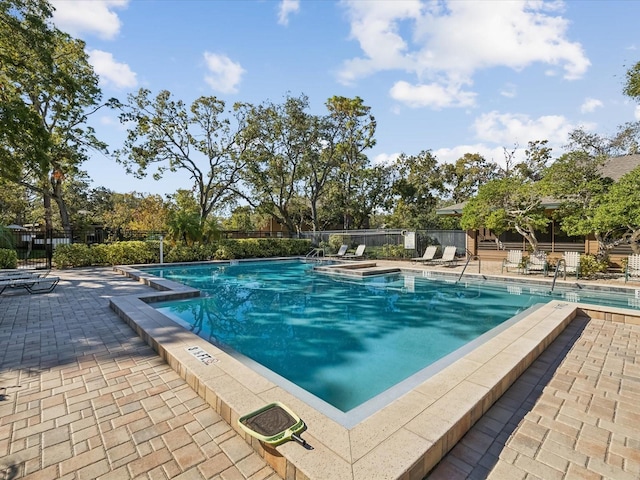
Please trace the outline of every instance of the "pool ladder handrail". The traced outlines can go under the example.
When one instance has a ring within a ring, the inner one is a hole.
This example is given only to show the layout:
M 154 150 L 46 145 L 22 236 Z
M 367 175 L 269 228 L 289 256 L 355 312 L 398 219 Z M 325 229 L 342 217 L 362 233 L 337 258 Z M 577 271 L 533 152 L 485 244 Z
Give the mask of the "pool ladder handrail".
M 307 260 L 310 258 L 314 258 L 319 259 L 320 257 L 324 257 L 324 250 L 323 248 L 315 247 L 305 256 L 305 260 Z
M 481 258 L 477 255 L 470 255 L 472 256 L 468 256 L 467 260 L 457 280 L 456 279 L 456 283 L 459 282 L 465 272 L 466 269 L 471 260 L 476 259 L 478 260 L 478 272 L 480 275 L 481 271 Z
M 555 269 L 554 277 L 552 283 L 551 292 L 553 292 L 556 282 L 558 274 L 560 270 L 560 265 L 563 265 L 564 276 L 564 280 L 566 280 L 566 262 L 564 258 L 560 258 L 557 263 Z

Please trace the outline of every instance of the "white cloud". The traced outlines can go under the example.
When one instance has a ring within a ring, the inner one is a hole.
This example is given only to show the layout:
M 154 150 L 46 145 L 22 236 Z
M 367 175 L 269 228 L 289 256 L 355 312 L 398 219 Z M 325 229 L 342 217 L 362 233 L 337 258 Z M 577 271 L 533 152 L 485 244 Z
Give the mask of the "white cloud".
M 591 98 L 587 98 L 583 103 L 580 108 L 581 113 L 589 113 L 593 112 L 598 108 L 604 107 L 603 106 L 603 102 L 599 100 Z
M 382 153 L 375 156 L 371 162 L 375 165 L 390 165 L 394 163 L 400 155 L 400 153 L 396 153 L 390 154 Z
M 517 89 L 515 85 L 510 83 L 507 83 L 500 91 L 500 95 L 501 95 L 508 98 L 515 98 L 517 94 Z
M 51 3 L 55 9 L 53 20 L 57 27 L 73 36 L 79 37 L 83 34 L 95 34 L 101 38 L 106 39 L 112 39 L 119 33 L 121 25 L 119 17 L 113 10 L 119 8 L 125 8 L 130 0 L 94 0 L 90 1 L 82 0 L 52 0 Z
M 525 148 L 529 141 L 548 140 L 551 147 L 558 147 L 566 143 L 569 133 L 575 128 L 565 117 L 556 115 L 542 116 L 532 120 L 528 115 L 493 112 L 478 116 L 473 125 L 476 136 L 480 140 L 493 143 L 509 148 L 516 144 Z
M 451 148 L 442 148 L 433 151 L 434 156 L 438 159 L 439 163 L 455 163 L 460 158 L 469 153 L 477 153 L 484 157 L 486 160 L 495 162 L 501 165 L 504 165 L 504 152 L 503 147 L 491 147 L 480 143 L 481 144 L 467 145 L 461 145 Z
M 473 106 L 476 94 L 472 92 L 463 91 L 452 85 L 444 86 L 436 83 L 419 85 L 412 85 L 404 81 L 399 81 L 391 88 L 390 93 L 392 98 L 413 108 L 428 107 L 439 109 L 446 107 L 460 107 Z
M 205 52 L 204 55 L 209 74 L 205 76 L 206 83 L 212 88 L 223 93 L 235 93 L 238 91 L 237 87 L 241 80 L 241 78 L 245 71 L 239 63 L 233 62 L 230 58 L 225 55 Z
M 136 72 L 135 74 L 126 63 L 122 63 L 115 61 L 112 54 L 104 51 L 94 49 L 89 51 L 89 61 L 100 78 L 100 81 L 106 85 L 112 85 L 118 89 L 134 88 L 137 84 Z
M 278 23 L 282 25 L 288 25 L 289 20 L 289 16 L 293 13 L 297 13 L 300 8 L 300 0 L 281 0 L 279 10 Z
M 545 64 L 554 75 L 557 69 L 564 70 L 564 79 L 576 79 L 583 76 L 590 64 L 580 44 L 567 39 L 568 21 L 557 13 L 563 2 L 484 0 L 480 2 L 465 1 L 423 2 L 416 0 L 389 2 L 365 2 L 357 0 L 347 0 L 345 4 L 351 25 L 351 37 L 359 43 L 363 56 L 345 61 L 339 75 L 339 80 L 345 84 L 352 84 L 359 79 L 380 71 L 401 70 L 416 76 L 415 98 L 405 98 L 409 104 L 421 104 L 424 93 L 421 84 L 437 82 L 446 91 L 463 84 L 470 85 L 476 71 L 497 67 L 504 67 L 519 71 L 535 63 Z
M 634 116 L 636 120 L 640 121 L 640 105 L 639 105 L 635 107 Z

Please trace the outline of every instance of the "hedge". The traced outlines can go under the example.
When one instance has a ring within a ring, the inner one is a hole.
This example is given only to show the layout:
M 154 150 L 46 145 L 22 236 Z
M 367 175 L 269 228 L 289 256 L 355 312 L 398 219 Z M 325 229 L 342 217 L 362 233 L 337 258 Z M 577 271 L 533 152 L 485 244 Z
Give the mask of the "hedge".
M 208 244 L 182 245 L 170 246 L 164 243 L 164 261 L 168 263 L 215 260 L 221 260 L 289 256 L 297 256 L 306 254 L 311 248 L 311 240 L 297 239 L 244 239 L 232 240 L 227 239 Z M 159 241 L 125 241 L 109 244 L 102 244 L 91 246 L 82 244 L 60 245 L 53 252 L 53 263 L 58 268 L 81 267 L 95 265 L 123 265 L 155 263 L 159 263 Z

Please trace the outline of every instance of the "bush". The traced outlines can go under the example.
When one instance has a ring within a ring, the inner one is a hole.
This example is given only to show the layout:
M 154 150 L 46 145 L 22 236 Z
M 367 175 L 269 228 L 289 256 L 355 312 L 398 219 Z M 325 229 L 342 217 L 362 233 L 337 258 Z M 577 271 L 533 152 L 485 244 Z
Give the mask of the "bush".
M 580 276 L 584 278 L 590 278 L 594 276 L 598 273 L 606 272 L 609 267 L 609 262 L 607 258 L 599 260 L 593 255 L 585 254 L 580 255 Z
M 109 264 L 114 265 L 123 265 L 138 264 L 159 263 L 159 241 L 153 241 L 146 242 L 140 241 L 125 241 L 123 242 L 116 242 L 108 245 L 107 252 L 107 259 Z
M 164 258 L 167 263 L 182 262 L 205 261 L 214 258 L 215 248 L 215 244 L 203 244 L 187 245 L 179 244 L 169 249 Z
M 8 249 L 0 248 L 0 268 L 7 269 L 13 269 L 17 268 L 17 255 L 16 251 L 12 249 Z
M 329 237 L 328 243 L 330 248 L 332 249 L 332 253 L 337 253 L 341 245 L 345 243 L 344 236 L 339 234 L 331 234 Z
M 93 264 L 93 257 L 90 247 L 84 244 L 64 244 L 56 247 L 53 253 L 52 260 L 54 265 L 58 268 L 85 267 Z

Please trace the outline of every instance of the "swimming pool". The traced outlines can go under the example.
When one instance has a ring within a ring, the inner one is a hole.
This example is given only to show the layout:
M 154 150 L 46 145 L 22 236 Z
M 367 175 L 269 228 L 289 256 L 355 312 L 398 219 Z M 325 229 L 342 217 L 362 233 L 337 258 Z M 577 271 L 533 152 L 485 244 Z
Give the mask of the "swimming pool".
M 435 362 L 441 361 L 474 340 L 534 305 L 558 299 L 628 307 L 627 299 L 608 294 L 587 299 L 583 293 L 557 291 L 552 295 L 542 287 L 486 282 L 453 283 L 405 273 L 361 279 L 346 278 L 314 272 L 311 264 L 295 261 L 260 261 L 223 264 L 145 268 L 145 272 L 183 283 L 201 290 L 202 296 L 194 299 L 155 303 L 154 307 L 192 332 L 238 356 L 246 357 L 343 412 L 351 410 L 378 396 L 400 382 L 405 382 Z

